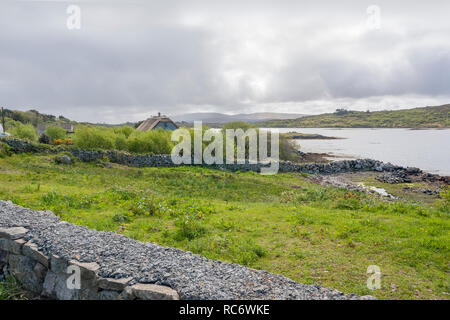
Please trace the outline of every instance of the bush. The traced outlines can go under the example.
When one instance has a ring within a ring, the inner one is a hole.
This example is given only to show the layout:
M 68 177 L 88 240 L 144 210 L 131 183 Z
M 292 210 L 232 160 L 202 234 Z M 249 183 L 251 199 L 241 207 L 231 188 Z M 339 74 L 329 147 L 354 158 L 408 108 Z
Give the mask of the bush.
M 0 143 L 0 158 L 3 158 L 7 156 L 11 156 L 12 154 L 12 148 L 9 146 L 3 143 Z
M 92 127 L 81 127 L 76 130 L 73 137 L 73 141 L 74 145 L 80 148 L 85 149 L 114 149 L 115 145 L 115 135 L 113 131 L 106 128 Z
M 46 144 L 50 144 L 50 139 L 48 135 L 44 133 L 42 134 L 41 135 L 38 140 L 39 143 Z
M 34 127 L 30 124 L 25 124 L 17 123 L 14 127 L 9 130 L 12 135 L 19 138 L 23 139 L 27 139 L 31 141 L 36 141 L 37 139 L 37 135 Z
M 62 141 L 66 136 L 66 130 L 58 126 L 54 125 L 50 125 L 46 127 L 46 133 L 48 136 L 50 141 L 59 140 L 61 139 Z
M 173 147 L 173 144 L 171 140 L 171 131 L 157 130 L 149 131 L 145 132 L 137 131 L 127 125 L 123 127 L 115 128 L 93 127 L 82 127 L 77 129 L 73 138 L 73 144 L 77 147 L 84 149 L 104 149 L 108 150 L 113 149 L 138 153 L 163 154 L 170 154 Z
M 136 153 L 142 153 L 165 154 L 170 154 L 173 147 L 173 144 L 171 140 L 171 131 L 166 131 L 159 129 L 157 130 L 144 132 L 138 131 L 134 131 L 129 137 L 127 143 L 128 151 Z

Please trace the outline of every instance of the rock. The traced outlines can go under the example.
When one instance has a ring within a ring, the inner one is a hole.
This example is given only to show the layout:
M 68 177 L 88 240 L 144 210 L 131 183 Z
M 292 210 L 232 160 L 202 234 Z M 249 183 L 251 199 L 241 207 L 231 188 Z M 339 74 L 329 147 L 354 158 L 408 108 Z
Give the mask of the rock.
M 116 291 L 106 290 L 102 290 L 98 295 L 99 300 L 119 300 L 120 293 Z
M 12 240 L 6 239 L 0 239 L 0 250 L 8 251 L 8 252 L 19 255 L 22 253 L 22 247 L 25 242 L 23 239 Z
M 58 278 L 62 276 L 52 271 L 48 271 L 45 278 L 43 285 L 43 289 L 41 295 L 45 297 L 56 299 L 56 287 L 57 283 L 59 280 Z
M 49 258 L 39 251 L 37 245 L 30 241 L 23 245 L 22 251 L 24 255 L 29 257 L 37 261 L 43 265 L 47 268 L 49 268 Z
M 55 158 L 55 162 L 59 164 L 64 164 L 69 165 L 73 163 L 70 157 L 66 155 L 63 155 Z
M 129 278 L 116 279 L 108 278 L 100 278 L 98 282 L 98 287 L 106 290 L 110 290 L 123 291 L 127 285 L 133 278 L 129 277 Z
M 16 239 L 18 240 L 8 240 L 9 242 L 9 252 L 15 254 L 22 254 L 22 249 L 24 244 L 26 243 L 25 240 L 21 239 Z
M 52 255 L 50 259 L 50 268 L 53 272 L 57 273 L 61 273 L 66 274 L 67 272 L 68 263 L 67 260 L 56 255 Z
M 61 300 L 98 300 L 97 288 L 93 287 L 76 289 L 69 288 L 67 282 L 70 276 L 67 274 L 56 273 L 52 271 L 48 271 L 43 284 L 42 296 L 46 297 Z
M 0 238 L 4 238 L 12 240 L 15 240 L 24 237 L 28 231 L 26 228 L 20 227 L 14 227 L 10 228 L 0 228 Z
M 357 299 L 362 300 L 376 300 L 378 299 L 370 295 L 364 295 L 366 296 L 361 296 Z
M 136 298 L 133 294 L 132 290 L 130 286 L 127 286 L 120 294 L 117 299 L 120 300 L 134 300 Z
M 179 300 L 179 296 L 177 292 L 169 287 L 151 284 L 134 284 L 131 288 L 133 295 L 139 299 L 146 300 Z
M 46 272 L 46 268 L 33 260 L 31 258 L 19 255 L 10 254 L 8 260 L 9 266 L 9 270 L 14 277 L 22 284 L 24 288 L 34 293 L 40 293 L 42 289 Z
M 0 250 L 0 262 L 6 263 L 8 260 L 8 252 L 4 250 Z
M 81 272 L 81 277 L 82 281 L 85 280 L 89 280 L 96 279 L 98 270 L 100 268 L 98 264 L 95 262 L 88 263 L 82 262 L 80 262 L 76 260 L 71 260 L 68 265 L 74 265 L 79 267 Z

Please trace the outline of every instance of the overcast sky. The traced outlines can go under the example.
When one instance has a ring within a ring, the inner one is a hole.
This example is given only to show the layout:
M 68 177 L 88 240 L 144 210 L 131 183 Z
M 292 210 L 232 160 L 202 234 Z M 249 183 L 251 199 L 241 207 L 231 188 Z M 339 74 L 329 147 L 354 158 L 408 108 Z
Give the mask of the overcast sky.
M 343 107 L 360 110 L 396 109 L 450 103 L 450 1 L 377 1 L 244 1 L 194 1 L 108 0 L 70 1 L 58 0 L 34 1 L 0 0 L 0 105 L 21 110 L 33 109 L 82 121 L 118 123 L 141 120 L 159 111 L 171 115 L 192 112 L 248 113 L 253 112 L 288 112 L 314 114 L 330 111 Z M 81 28 L 72 30 L 67 28 L 67 7 L 76 3 L 81 11 Z M 380 10 L 380 20 L 373 11 L 366 12 L 370 5 L 377 5 Z

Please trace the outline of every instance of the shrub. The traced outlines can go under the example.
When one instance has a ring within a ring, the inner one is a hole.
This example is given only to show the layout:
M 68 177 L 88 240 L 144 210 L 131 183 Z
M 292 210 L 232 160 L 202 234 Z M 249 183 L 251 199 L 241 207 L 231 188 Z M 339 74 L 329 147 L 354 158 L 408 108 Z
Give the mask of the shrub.
M 63 140 L 66 136 L 66 130 L 58 126 L 54 125 L 50 125 L 46 127 L 46 133 L 51 141 L 58 140 Z
M 0 143 L 0 158 L 3 158 L 7 156 L 11 156 L 12 152 L 12 148 L 7 145 L 3 143 Z
M 127 150 L 127 139 L 125 135 L 123 134 L 117 134 L 115 138 L 115 149 L 120 150 Z
M 37 137 L 35 129 L 31 124 L 26 124 L 16 123 L 16 124 L 11 130 L 10 128 L 10 133 L 14 136 L 23 139 L 27 139 L 31 141 L 36 141 Z
M 126 137 L 124 138 L 128 138 L 135 130 L 132 127 L 128 126 L 124 126 L 122 127 L 121 128 L 121 133 Z
M 115 135 L 113 131 L 106 128 L 92 127 L 79 127 L 76 131 L 73 137 L 73 141 L 74 145 L 80 148 L 87 149 L 114 149 Z
M 142 153 L 165 154 L 170 154 L 173 146 L 171 139 L 171 131 L 166 131 L 160 129 L 156 130 L 150 131 L 145 132 L 135 131 L 129 136 L 127 143 L 128 147 L 128 151 L 136 153 Z

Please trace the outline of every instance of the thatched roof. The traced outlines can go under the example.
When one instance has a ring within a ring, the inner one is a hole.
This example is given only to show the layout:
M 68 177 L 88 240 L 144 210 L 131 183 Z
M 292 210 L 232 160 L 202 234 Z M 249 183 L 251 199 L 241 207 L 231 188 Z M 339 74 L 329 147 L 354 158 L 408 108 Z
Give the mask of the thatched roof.
M 148 131 L 153 129 L 160 123 L 171 123 L 176 127 L 174 128 L 178 128 L 178 127 L 169 117 L 163 116 L 155 116 L 150 118 L 149 118 L 140 124 L 137 130 L 142 131 Z

